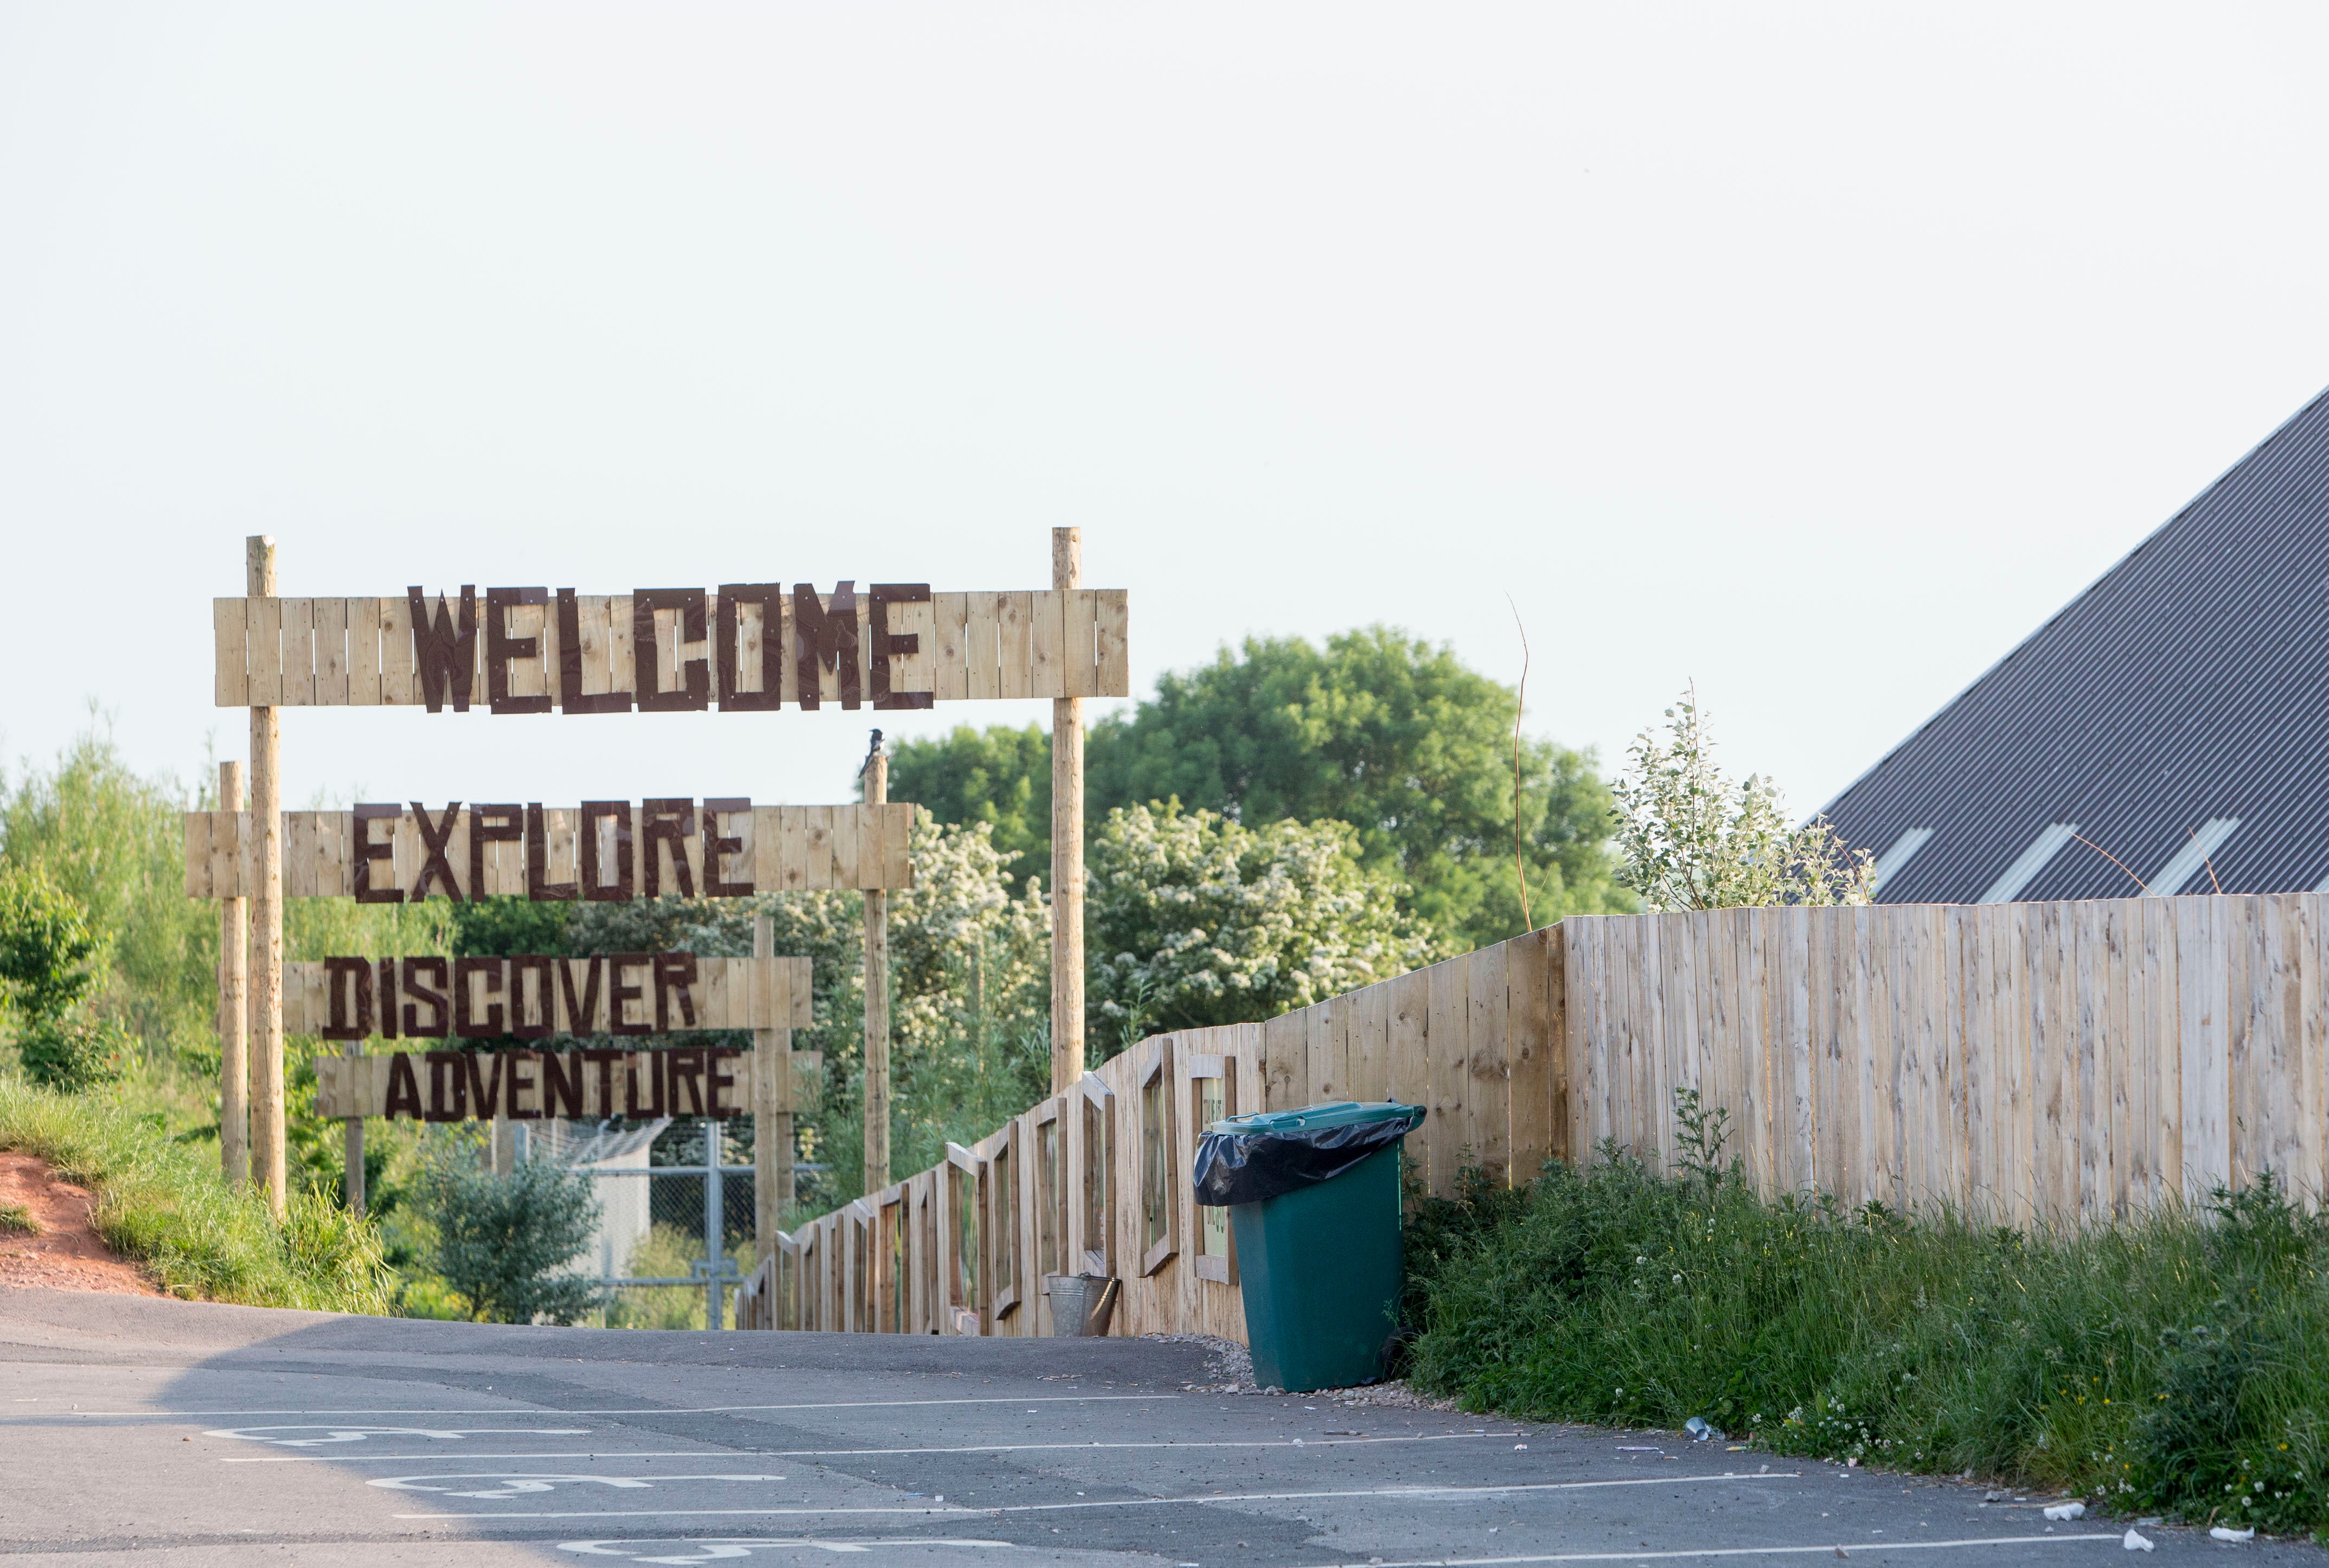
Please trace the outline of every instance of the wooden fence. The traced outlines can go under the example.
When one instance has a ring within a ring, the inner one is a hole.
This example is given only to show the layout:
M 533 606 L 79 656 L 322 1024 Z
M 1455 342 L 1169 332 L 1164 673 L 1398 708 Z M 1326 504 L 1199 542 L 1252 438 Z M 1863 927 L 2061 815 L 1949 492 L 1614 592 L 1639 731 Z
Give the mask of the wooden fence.
M 1202 1332 L 1244 1338 L 1234 1252 L 1217 1216 L 1191 1202 L 1189 1168 L 1198 1132 L 1217 1116 L 1339 1099 L 1402 1099 L 1429 1110 L 1406 1148 L 1429 1192 L 1449 1194 L 1466 1166 L 1504 1184 L 1612 1143 L 1659 1166 L 1676 1159 L 1674 1092 L 1687 1088 L 1729 1117 L 1728 1149 L 1764 1194 L 1817 1192 L 1901 1208 L 1945 1204 L 2003 1223 L 2105 1221 L 2274 1172 L 2310 1200 L 2329 1189 L 2324 1068 L 2329 905 L 2315 894 L 1975 905 L 1738 910 L 1673 915 L 1581 917 L 1267 1022 L 1154 1037 L 942 1165 L 786 1235 L 739 1300 L 740 1325 L 919 1333 L 1049 1334 L 1042 1275 L 1094 1271 L 1124 1280 L 1113 1333 Z

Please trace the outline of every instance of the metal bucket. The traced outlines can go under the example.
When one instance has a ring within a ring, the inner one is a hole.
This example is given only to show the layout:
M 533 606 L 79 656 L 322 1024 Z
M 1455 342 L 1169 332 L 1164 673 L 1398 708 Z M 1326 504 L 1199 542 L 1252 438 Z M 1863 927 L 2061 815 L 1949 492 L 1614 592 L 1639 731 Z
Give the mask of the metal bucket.
M 1091 1337 L 1107 1335 L 1122 1281 L 1112 1278 L 1087 1275 L 1044 1275 L 1043 1289 L 1051 1303 L 1052 1337 Z

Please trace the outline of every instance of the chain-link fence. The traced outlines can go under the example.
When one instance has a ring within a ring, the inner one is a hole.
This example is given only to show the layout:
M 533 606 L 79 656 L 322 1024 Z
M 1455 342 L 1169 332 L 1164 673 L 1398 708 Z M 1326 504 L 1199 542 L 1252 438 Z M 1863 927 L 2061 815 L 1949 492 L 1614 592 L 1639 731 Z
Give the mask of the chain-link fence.
M 758 1266 L 759 1239 L 756 1234 L 752 1123 L 746 1118 L 727 1121 L 691 1119 L 586 1123 L 550 1120 L 538 1124 L 519 1158 L 546 1158 L 590 1176 L 601 1216 L 588 1249 L 573 1266 L 598 1280 L 607 1297 L 601 1322 L 608 1327 L 724 1328 L 732 1323 L 730 1303 L 735 1286 Z

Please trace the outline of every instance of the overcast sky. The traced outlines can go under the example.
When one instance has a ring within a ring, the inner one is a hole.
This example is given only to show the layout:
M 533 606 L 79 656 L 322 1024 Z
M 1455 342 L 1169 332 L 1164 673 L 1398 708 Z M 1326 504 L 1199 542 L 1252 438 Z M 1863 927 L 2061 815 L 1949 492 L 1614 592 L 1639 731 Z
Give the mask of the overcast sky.
M 47 760 L 102 707 L 135 762 L 184 776 L 247 748 L 243 713 L 211 707 L 210 598 L 241 591 L 243 535 L 276 534 L 286 594 L 394 594 L 411 582 L 627 588 L 740 580 L 928 580 L 942 590 L 1044 587 L 1051 525 L 1084 528 L 1087 582 L 1130 590 L 1135 690 L 1242 637 L 1398 624 L 1510 682 L 1522 665 L 1509 593 L 1533 644 L 1530 727 L 1618 761 L 1628 739 L 1693 677 L 1735 769 L 1772 771 L 1805 810 L 1835 793 L 2329 382 L 2328 38 L 2316 8 L 1265 5 L 0 5 L 1 757 Z M 651 794 L 844 799 L 867 731 L 1049 719 L 1049 704 L 978 704 L 919 715 L 692 714 L 584 720 L 294 709 L 284 724 L 292 798 L 570 799 Z

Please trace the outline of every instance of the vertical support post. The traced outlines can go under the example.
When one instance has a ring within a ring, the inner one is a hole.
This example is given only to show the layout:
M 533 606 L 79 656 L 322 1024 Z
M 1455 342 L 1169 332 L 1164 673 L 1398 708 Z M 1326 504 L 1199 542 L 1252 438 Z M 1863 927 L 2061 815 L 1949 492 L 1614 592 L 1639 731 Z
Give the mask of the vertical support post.
M 795 1145 L 789 1026 L 756 1028 L 753 1095 L 756 1247 L 766 1257 L 795 1202 Z M 754 920 L 753 958 L 762 961 L 773 957 L 773 919 L 762 912 Z M 789 996 L 781 1010 L 773 997 L 763 999 L 769 1016 L 789 1018 Z
M 706 1248 L 706 1330 L 720 1331 L 724 1324 L 721 1259 L 724 1225 L 724 1194 L 721 1171 L 725 1140 L 721 1122 L 708 1118 L 702 1120 L 705 1170 L 704 1202 L 704 1226 Z
M 1051 1093 L 1062 1093 L 1080 1080 L 1084 1072 L 1084 732 L 1081 697 L 1055 698 L 1052 736 L 1051 906 L 1052 910 L 1051 1014 Z M 1080 533 L 1077 528 L 1055 528 L 1052 532 L 1053 586 L 1057 590 L 1072 590 L 1080 587 Z M 1069 650 L 1069 657 L 1081 656 L 1081 650 Z
M 217 973 L 217 1025 L 222 1054 L 220 1084 L 222 1175 L 229 1186 L 240 1187 L 249 1178 L 248 1088 L 248 906 L 244 897 L 219 899 L 221 925 Z M 220 762 L 217 806 L 221 812 L 240 813 L 245 808 L 244 765 L 237 760 Z
M 515 1163 L 515 1124 L 504 1111 L 497 1110 L 490 1123 L 490 1163 L 492 1173 L 499 1177 L 513 1174 Z
M 364 1213 L 366 1204 L 363 1119 L 361 1115 L 345 1118 L 344 1129 L 344 1195 L 346 1207 L 351 1214 L 360 1215 Z M 343 1049 L 344 1059 L 361 1059 L 364 1053 L 363 1041 L 347 1041 Z
M 282 795 L 279 715 L 274 707 L 250 708 L 250 757 L 255 878 L 250 899 L 249 1029 L 250 1105 L 252 1179 L 263 1187 L 270 1209 L 280 1218 L 287 1203 L 283 1035 L 284 974 Z M 247 594 L 254 599 L 278 597 L 276 547 L 273 536 L 259 535 L 247 539 Z
M 863 892 L 865 984 L 864 987 L 863 1191 L 869 1197 L 890 1185 L 890 1043 L 886 892 L 876 889 Z M 878 730 L 863 772 L 863 799 L 867 804 L 881 805 L 887 801 L 887 759 Z

